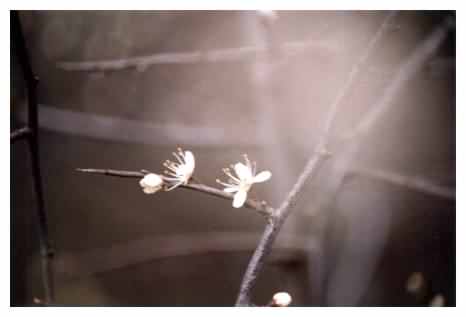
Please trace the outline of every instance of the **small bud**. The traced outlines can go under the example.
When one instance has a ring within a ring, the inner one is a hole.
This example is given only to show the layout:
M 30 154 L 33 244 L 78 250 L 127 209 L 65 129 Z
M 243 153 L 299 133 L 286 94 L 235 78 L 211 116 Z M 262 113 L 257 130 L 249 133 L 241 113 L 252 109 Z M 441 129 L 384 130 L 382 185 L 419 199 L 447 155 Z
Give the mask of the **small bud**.
M 152 194 L 156 192 L 162 188 L 163 184 L 163 180 L 160 176 L 156 174 L 151 173 L 146 175 L 145 175 L 143 179 L 141 179 L 139 183 L 142 188 L 143 188 L 143 192 L 147 194 Z
M 292 298 L 289 293 L 285 292 L 279 292 L 274 295 L 270 304 L 270 306 L 275 307 L 286 307 L 290 305 L 292 301 Z
M 421 272 L 415 272 L 410 275 L 410 276 L 407 281 L 406 286 L 406 291 L 412 294 L 418 293 L 421 290 L 424 285 L 424 278 Z
M 37 305 L 42 305 L 44 302 L 40 299 L 36 297 L 33 298 L 33 303 Z
M 438 294 L 434 296 L 430 302 L 429 306 L 434 307 L 443 307 L 445 304 L 445 299 L 442 294 Z

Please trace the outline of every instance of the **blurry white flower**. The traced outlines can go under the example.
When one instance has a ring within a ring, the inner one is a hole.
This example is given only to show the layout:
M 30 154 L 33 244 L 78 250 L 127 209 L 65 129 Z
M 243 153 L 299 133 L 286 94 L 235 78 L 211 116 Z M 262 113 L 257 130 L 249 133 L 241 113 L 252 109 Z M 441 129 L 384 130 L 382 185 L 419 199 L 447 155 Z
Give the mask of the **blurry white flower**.
M 246 161 L 246 165 L 242 163 L 237 163 L 232 167 L 236 174 L 236 176 L 232 175 L 229 168 L 223 169 L 224 173 L 229 177 L 228 183 L 224 183 L 217 179 L 217 182 L 222 185 L 225 186 L 224 191 L 230 193 L 235 193 L 233 201 L 233 208 L 239 208 L 243 206 L 247 198 L 247 194 L 253 184 L 263 182 L 268 180 L 272 175 L 270 171 L 263 171 L 256 175 L 255 176 L 256 168 L 256 163 L 251 164 L 246 154 L 244 157 Z
M 432 307 L 441 307 L 445 305 L 445 299 L 442 294 L 438 294 L 434 296 L 430 302 L 429 306 L 430 305 Z
M 289 293 L 285 292 L 278 292 L 273 296 L 271 306 L 280 307 L 286 307 L 290 305 L 292 301 L 292 298 Z
M 191 177 L 194 171 L 195 165 L 195 159 L 193 154 L 189 151 L 184 151 L 180 148 L 178 148 L 178 153 L 172 152 L 178 162 L 173 162 L 168 160 L 164 162 L 164 166 L 170 170 L 164 172 L 172 177 L 164 177 L 164 179 L 169 181 L 173 183 L 173 185 L 165 190 L 169 191 L 181 185 L 186 185 Z
M 410 293 L 414 294 L 420 291 L 422 287 L 423 287 L 425 282 L 422 273 L 418 272 L 415 272 L 410 275 L 406 284 L 406 290 Z
M 148 194 L 152 194 L 156 192 L 161 189 L 163 184 L 163 180 L 159 175 L 151 173 L 145 175 L 143 179 L 141 179 L 139 183 L 140 185 L 143 189 L 144 193 Z

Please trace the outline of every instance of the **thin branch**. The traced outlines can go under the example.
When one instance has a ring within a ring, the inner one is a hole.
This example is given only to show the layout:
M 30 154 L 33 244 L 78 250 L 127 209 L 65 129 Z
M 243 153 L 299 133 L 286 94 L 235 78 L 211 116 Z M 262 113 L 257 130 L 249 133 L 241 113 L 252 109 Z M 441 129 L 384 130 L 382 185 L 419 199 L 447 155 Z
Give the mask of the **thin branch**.
M 127 171 L 107 169 L 84 169 L 78 168 L 77 171 L 88 173 L 99 174 L 118 177 L 131 178 L 142 178 L 148 171 Z M 224 192 L 224 191 L 202 184 L 198 183 L 194 183 L 190 182 L 189 184 L 179 186 L 182 188 L 188 189 L 208 194 L 214 196 L 230 200 L 234 199 L 233 198 L 233 194 Z M 260 201 L 252 199 L 247 199 L 244 206 L 248 208 L 256 211 L 267 218 L 271 217 L 274 213 L 274 209 L 267 205 L 266 201 Z M 163 175 L 160 176 L 163 178 Z
M 447 36 L 448 32 L 454 25 L 454 20 L 449 16 L 445 21 L 432 32 L 429 37 L 422 42 L 415 50 L 409 58 L 400 66 L 398 71 L 384 92 L 379 100 L 346 137 L 347 144 L 345 144 L 339 158 L 335 163 L 335 174 L 332 183 L 332 194 L 329 199 L 334 195 L 340 187 L 350 167 L 355 156 L 361 148 L 370 132 L 388 109 L 396 95 L 406 86 L 405 83 L 412 78 L 427 60 L 436 50 Z
M 105 169 L 94 169 L 88 168 L 84 169 L 82 168 L 78 168 L 75 170 L 86 173 L 101 174 L 111 176 L 127 178 L 143 178 L 147 173 L 147 171 L 125 171 L 121 170 Z
M 326 194 L 318 209 L 324 212 L 330 209 L 331 204 L 333 203 L 342 185 L 349 170 L 353 166 L 354 158 L 364 144 L 366 137 L 389 107 L 392 101 L 406 84 L 414 75 L 443 41 L 453 24 L 450 18 L 447 20 L 439 26 L 422 42 L 416 47 L 414 51 L 398 69 L 383 92 L 381 98 L 374 104 L 373 108 L 364 115 L 359 125 L 353 130 L 342 144 L 330 168 L 329 173 L 326 177 L 329 183 L 326 189 Z M 322 280 L 318 280 L 315 286 L 317 293 L 321 293 L 322 285 Z M 325 261 L 321 258 L 316 258 L 317 266 L 325 267 Z M 325 226 L 327 220 L 324 216 L 321 226 Z
M 256 249 L 249 263 L 241 284 L 239 294 L 236 302 L 236 306 L 247 306 L 251 304 L 250 299 L 250 293 L 256 281 L 257 277 L 263 266 L 266 258 L 272 250 L 272 246 L 286 218 L 289 214 L 296 201 L 298 195 L 317 170 L 317 166 L 319 166 L 328 155 L 321 151 L 317 151 L 312 156 L 306 165 L 304 170 L 300 176 L 285 200 L 279 208 L 273 213 L 272 221 L 267 224 Z
M 376 44 L 380 40 L 390 24 L 391 20 L 397 15 L 397 11 L 392 11 L 385 17 L 381 25 L 376 32 L 365 49 L 364 52 L 353 66 L 344 84 L 339 91 L 336 97 L 331 105 L 327 118 L 324 125 L 324 136 L 329 134 L 334 121 L 341 103 L 348 92 L 350 87 L 352 86 L 357 76 L 360 72 L 363 65 L 364 65 L 374 49 Z
M 421 177 L 405 176 L 392 172 L 367 168 L 357 167 L 348 169 L 348 174 L 363 177 L 369 178 L 389 183 L 395 185 L 405 187 L 409 189 L 423 193 L 432 195 L 447 199 L 455 200 L 456 198 L 455 190 L 444 186 L 438 185 Z
M 146 56 L 142 56 L 124 59 L 103 60 L 99 61 L 75 62 L 65 61 L 56 63 L 57 67 L 67 71 L 101 72 L 108 71 L 116 71 L 130 68 L 134 68 L 143 71 L 148 67 L 159 64 L 183 64 L 206 63 L 231 62 L 238 61 L 253 61 L 267 51 L 267 47 L 263 46 L 243 46 L 243 47 L 220 49 L 204 51 L 178 52 L 162 53 Z M 313 41 L 296 41 L 284 43 L 280 46 L 282 52 L 288 55 L 293 55 L 302 51 L 319 48 L 329 50 L 330 46 L 325 43 L 321 43 Z
M 326 118 L 324 125 L 324 131 L 317 145 L 316 149 L 308 161 L 303 171 L 284 201 L 274 214 L 273 221 L 267 225 L 259 243 L 249 263 L 241 284 L 239 294 L 236 302 L 236 306 L 246 306 L 251 304 L 251 291 L 256 281 L 257 277 L 263 266 L 266 258 L 271 251 L 274 242 L 282 226 L 289 214 L 290 214 L 299 194 L 318 169 L 317 168 L 329 154 L 326 150 L 329 130 L 330 131 L 341 103 L 349 88 L 353 83 L 360 70 L 361 65 L 365 62 L 372 51 L 377 41 L 381 38 L 382 32 L 395 14 L 391 12 L 384 20 L 365 50 L 364 54 L 356 63 L 353 67 L 344 84 L 331 106 Z
M 428 38 L 421 43 L 421 44 L 401 67 L 388 87 L 384 92 L 380 100 L 362 119 L 355 129 L 348 134 L 347 138 L 355 138 L 359 136 L 367 134 L 389 107 L 393 98 L 417 72 L 420 68 L 440 45 L 446 37 L 449 30 L 454 27 L 455 22 L 453 17 L 448 17 L 441 25 L 436 28 Z

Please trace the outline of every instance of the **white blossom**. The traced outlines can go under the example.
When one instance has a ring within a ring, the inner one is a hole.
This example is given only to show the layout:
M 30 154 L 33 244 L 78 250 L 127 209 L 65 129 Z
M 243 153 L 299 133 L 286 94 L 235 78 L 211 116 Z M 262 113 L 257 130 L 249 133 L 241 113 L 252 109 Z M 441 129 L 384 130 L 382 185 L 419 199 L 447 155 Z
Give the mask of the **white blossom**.
M 152 194 L 156 192 L 162 188 L 163 184 L 163 180 L 159 175 L 151 173 L 144 175 L 144 178 L 141 179 L 139 183 L 142 188 L 143 188 L 143 192 L 147 194 Z
M 285 292 L 277 292 L 273 297 L 272 302 L 272 306 L 282 307 L 286 307 L 290 305 L 292 301 L 292 298 L 289 293 Z
M 240 162 L 235 164 L 232 168 L 235 172 L 236 176 L 232 174 L 229 168 L 223 169 L 224 173 L 229 177 L 228 183 L 224 183 L 217 179 L 217 182 L 222 185 L 225 186 L 224 191 L 230 193 L 234 193 L 233 206 L 234 208 L 238 208 L 242 207 L 247 199 L 247 194 L 251 187 L 255 183 L 260 183 L 268 180 L 272 175 L 270 171 L 263 171 L 256 175 L 256 162 L 251 163 L 248 158 L 246 154 L 244 156 L 246 163 L 246 165 Z
M 164 166 L 169 170 L 164 173 L 170 176 L 164 176 L 164 179 L 172 183 L 171 186 L 165 190 L 169 191 L 181 185 L 186 185 L 191 177 L 194 171 L 195 165 L 195 159 L 193 154 L 189 151 L 184 151 L 179 147 L 177 153 L 173 152 L 173 156 L 174 155 L 178 162 L 174 162 L 167 160 L 164 162 Z

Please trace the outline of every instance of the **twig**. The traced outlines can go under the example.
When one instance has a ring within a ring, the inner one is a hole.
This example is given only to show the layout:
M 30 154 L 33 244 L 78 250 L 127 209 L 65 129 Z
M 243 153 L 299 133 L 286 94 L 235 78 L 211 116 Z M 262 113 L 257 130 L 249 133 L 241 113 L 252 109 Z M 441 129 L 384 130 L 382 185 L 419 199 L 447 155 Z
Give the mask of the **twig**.
M 236 302 L 236 306 L 246 306 L 251 304 L 250 294 L 258 275 L 262 268 L 266 258 L 271 251 L 274 242 L 284 222 L 290 213 L 296 201 L 297 197 L 311 177 L 316 172 L 317 168 L 329 154 L 326 150 L 328 135 L 344 96 L 352 84 L 360 70 L 361 65 L 365 62 L 369 55 L 372 51 L 376 41 L 381 37 L 381 34 L 394 14 L 390 13 L 386 18 L 368 45 L 366 52 L 356 63 L 353 67 L 345 83 L 332 104 L 326 118 L 324 125 L 324 131 L 317 145 L 316 149 L 308 161 L 302 173 L 284 201 L 274 214 L 273 221 L 267 225 L 259 243 L 249 263 L 241 284 L 239 294 Z
M 348 172 L 353 165 L 354 158 L 364 144 L 365 138 L 373 128 L 391 104 L 391 102 L 405 85 L 428 59 L 446 37 L 448 31 L 453 25 L 451 18 L 447 18 L 441 25 L 436 27 L 432 33 L 422 42 L 416 47 L 414 51 L 398 69 L 393 77 L 388 84 L 377 103 L 375 103 L 372 109 L 365 114 L 359 124 L 348 135 L 343 142 L 338 154 L 333 162 L 329 174 L 325 176 L 329 181 L 324 198 L 324 200 L 319 209 L 323 211 L 329 210 L 332 203 L 335 199 L 346 177 Z M 321 258 L 315 259 L 317 266 L 325 270 L 325 259 Z M 322 280 L 318 280 L 314 288 L 317 288 L 318 294 L 322 286 Z M 326 218 L 324 217 L 321 226 L 325 227 Z
M 271 251 L 274 242 L 286 218 L 289 214 L 296 201 L 297 196 L 301 191 L 317 169 L 317 167 L 328 155 L 321 151 L 316 151 L 309 160 L 303 172 L 300 176 L 285 200 L 279 208 L 273 213 L 272 221 L 267 224 L 256 249 L 249 263 L 241 284 L 239 294 L 236 302 L 236 306 L 246 306 L 250 305 L 250 293 L 256 281 L 258 274 L 264 265 L 265 259 Z
M 325 122 L 323 131 L 325 136 L 329 134 L 334 121 L 341 103 L 348 92 L 350 87 L 352 86 L 357 76 L 361 70 L 361 66 L 364 65 L 372 52 L 376 44 L 382 37 L 387 28 L 390 24 L 391 20 L 397 15 L 397 11 L 392 11 L 385 17 L 381 25 L 376 32 L 365 49 L 364 52 L 353 66 L 344 84 L 339 91 L 339 92 L 330 107 L 329 113 Z
M 77 171 L 96 174 L 101 174 L 111 176 L 131 178 L 142 178 L 148 171 L 127 171 L 107 169 L 84 169 L 78 168 Z M 181 185 L 180 187 L 209 194 L 218 197 L 230 200 L 233 199 L 233 195 L 212 187 L 203 184 L 193 183 L 191 182 L 185 185 Z M 272 214 L 273 216 L 274 210 L 272 207 L 268 206 L 265 201 L 259 201 L 252 199 L 247 199 L 244 206 L 256 211 L 267 218 L 270 218 Z
M 454 27 L 454 17 L 448 17 L 441 25 L 436 28 L 428 38 L 421 43 L 421 44 L 401 67 L 383 94 L 379 101 L 362 119 L 355 129 L 348 134 L 347 138 L 355 138 L 367 134 L 370 130 L 380 118 L 382 114 L 386 112 L 394 96 L 405 86 L 406 82 L 412 78 L 431 55 L 440 45 L 446 37 L 449 30 Z
M 421 177 L 413 177 L 401 175 L 393 172 L 359 167 L 353 167 L 348 170 L 348 174 L 352 175 L 365 177 L 389 183 L 394 185 L 401 186 L 420 192 L 437 196 L 442 198 L 455 200 L 456 198 L 455 190 L 450 188 L 435 184 Z
M 124 59 L 103 60 L 99 61 L 75 62 L 66 61 L 56 63 L 57 67 L 67 71 L 101 72 L 108 71 L 116 71 L 131 68 L 135 68 L 142 71 L 153 65 L 162 64 L 182 64 L 205 63 L 212 63 L 254 60 L 260 56 L 260 54 L 267 51 L 267 47 L 263 46 L 243 46 L 245 47 L 231 48 L 203 51 L 161 53 L 147 56 L 143 56 Z M 288 55 L 292 55 L 305 50 L 319 48 L 330 49 L 329 45 L 312 41 L 294 41 L 280 45 L 282 51 Z
M 341 185 L 350 167 L 355 156 L 363 144 L 365 138 L 388 109 L 393 99 L 404 87 L 406 82 L 414 76 L 423 64 L 440 45 L 446 37 L 448 32 L 454 25 L 453 19 L 449 16 L 445 21 L 432 32 L 432 34 L 419 45 L 408 59 L 400 67 L 394 78 L 393 78 L 380 99 L 366 115 L 365 114 L 359 124 L 345 137 L 346 141 L 338 159 L 335 163 L 334 175 L 331 186 L 331 195 L 329 195 L 327 201 L 331 201 L 334 197 Z

